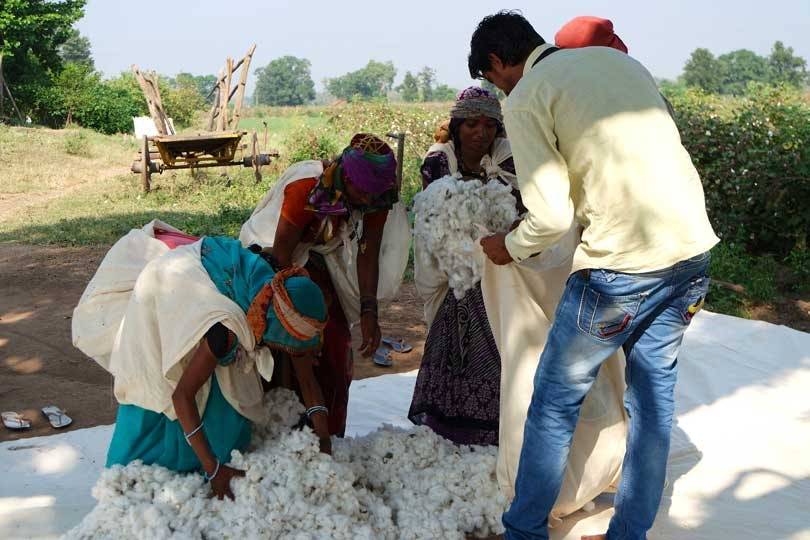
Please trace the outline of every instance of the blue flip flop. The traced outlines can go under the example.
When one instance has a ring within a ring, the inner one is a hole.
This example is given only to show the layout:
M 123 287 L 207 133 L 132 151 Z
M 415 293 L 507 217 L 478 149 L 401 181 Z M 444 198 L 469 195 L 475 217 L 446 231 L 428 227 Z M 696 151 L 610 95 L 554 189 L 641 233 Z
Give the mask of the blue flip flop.
M 404 339 L 400 338 L 382 337 L 382 343 L 389 347 L 394 351 L 398 353 L 405 353 L 410 352 L 413 348 L 412 346 L 406 343 Z
M 377 365 L 383 367 L 389 367 L 393 366 L 393 362 L 391 358 L 391 354 L 390 351 L 380 347 L 375 352 L 373 356 L 373 362 Z

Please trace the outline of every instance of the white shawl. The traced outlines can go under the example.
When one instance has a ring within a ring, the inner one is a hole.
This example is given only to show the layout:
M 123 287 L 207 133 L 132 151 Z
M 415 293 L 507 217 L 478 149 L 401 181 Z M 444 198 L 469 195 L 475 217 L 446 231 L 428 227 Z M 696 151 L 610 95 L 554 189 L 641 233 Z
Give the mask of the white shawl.
M 119 403 L 135 405 L 176 418 L 171 396 L 187 364 L 205 333 L 213 324 L 220 322 L 235 334 L 239 342 L 238 359 L 228 366 L 216 367 L 216 375 L 225 399 L 241 414 L 255 422 L 264 422 L 266 413 L 261 405 L 263 395 L 259 374 L 270 380 L 274 361 L 268 348 L 257 348 L 243 311 L 236 303 L 220 293 L 202 265 L 200 255 L 200 241 L 171 250 L 154 237 L 154 225 L 176 231 L 173 227 L 154 221 L 142 229 L 134 230 L 117 242 L 105 257 L 74 311 L 72 325 L 74 345 L 96 361 L 114 376 L 114 393 Z M 196 395 L 198 409 L 203 413 L 210 389 L 209 380 Z

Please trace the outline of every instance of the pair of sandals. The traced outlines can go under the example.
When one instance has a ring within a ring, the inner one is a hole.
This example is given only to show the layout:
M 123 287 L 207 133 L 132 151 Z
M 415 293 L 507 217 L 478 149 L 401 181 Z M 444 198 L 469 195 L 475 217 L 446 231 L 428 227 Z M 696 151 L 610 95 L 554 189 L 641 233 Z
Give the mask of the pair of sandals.
M 388 337 L 382 337 L 381 345 L 375 352 L 373 358 L 374 364 L 383 367 L 390 367 L 394 365 L 391 356 L 393 352 L 400 353 L 406 353 L 411 351 L 413 347 L 405 342 L 402 338 L 397 339 Z
M 72 419 L 66 415 L 64 411 L 57 406 L 53 405 L 49 405 L 41 409 L 42 414 L 46 417 L 53 428 L 58 429 L 64 428 L 72 423 Z M 26 430 L 31 428 L 32 422 L 17 412 L 10 411 L 0 413 L 2 421 L 6 428 L 16 431 Z

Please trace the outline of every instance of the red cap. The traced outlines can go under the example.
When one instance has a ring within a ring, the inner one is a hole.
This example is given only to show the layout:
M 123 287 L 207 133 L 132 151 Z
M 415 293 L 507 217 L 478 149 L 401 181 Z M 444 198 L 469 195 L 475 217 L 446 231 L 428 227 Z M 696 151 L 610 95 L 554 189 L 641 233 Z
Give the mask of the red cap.
M 614 33 L 613 24 L 610 20 L 591 16 L 580 16 L 571 20 L 560 29 L 555 36 L 555 42 L 558 47 L 565 48 L 578 48 L 592 46 L 599 46 L 610 47 L 627 53 L 628 49 L 622 40 Z

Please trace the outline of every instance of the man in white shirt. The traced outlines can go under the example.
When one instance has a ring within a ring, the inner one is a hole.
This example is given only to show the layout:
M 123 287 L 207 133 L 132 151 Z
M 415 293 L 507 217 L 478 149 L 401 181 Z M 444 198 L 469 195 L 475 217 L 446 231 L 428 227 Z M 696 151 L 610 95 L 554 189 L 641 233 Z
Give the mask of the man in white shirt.
M 514 501 L 503 517 L 507 539 L 548 539 L 548 516 L 559 491 L 570 444 L 582 403 L 602 363 L 621 346 L 627 358 L 625 403 L 630 417 L 627 451 L 613 517 L 607 533 L 593 538 L 642 540 L 652 525 L 659 505 L 666 472 L 679 347 L 692 316 L 701 308 L 708 288 L 709 249 L 718 242 L 706 215 L 702 184 L 652 77 L 642 65 L 622 52 L 606 47 L 561 50 L 546 43 L 526 19 L 514 12 L 500 12 L 482 20 L 472 37 L 469 66 L 472 78 L 485 78 L 507 93 L 504 115 L 527 215 L 514 231 L 481 239 L 486 254 L 496 265 L 520 261 L 550 247 L 568 231 L 573 220 L 583 227 L 582 239 L 534 380 L 534 391 L 526 422 Z

